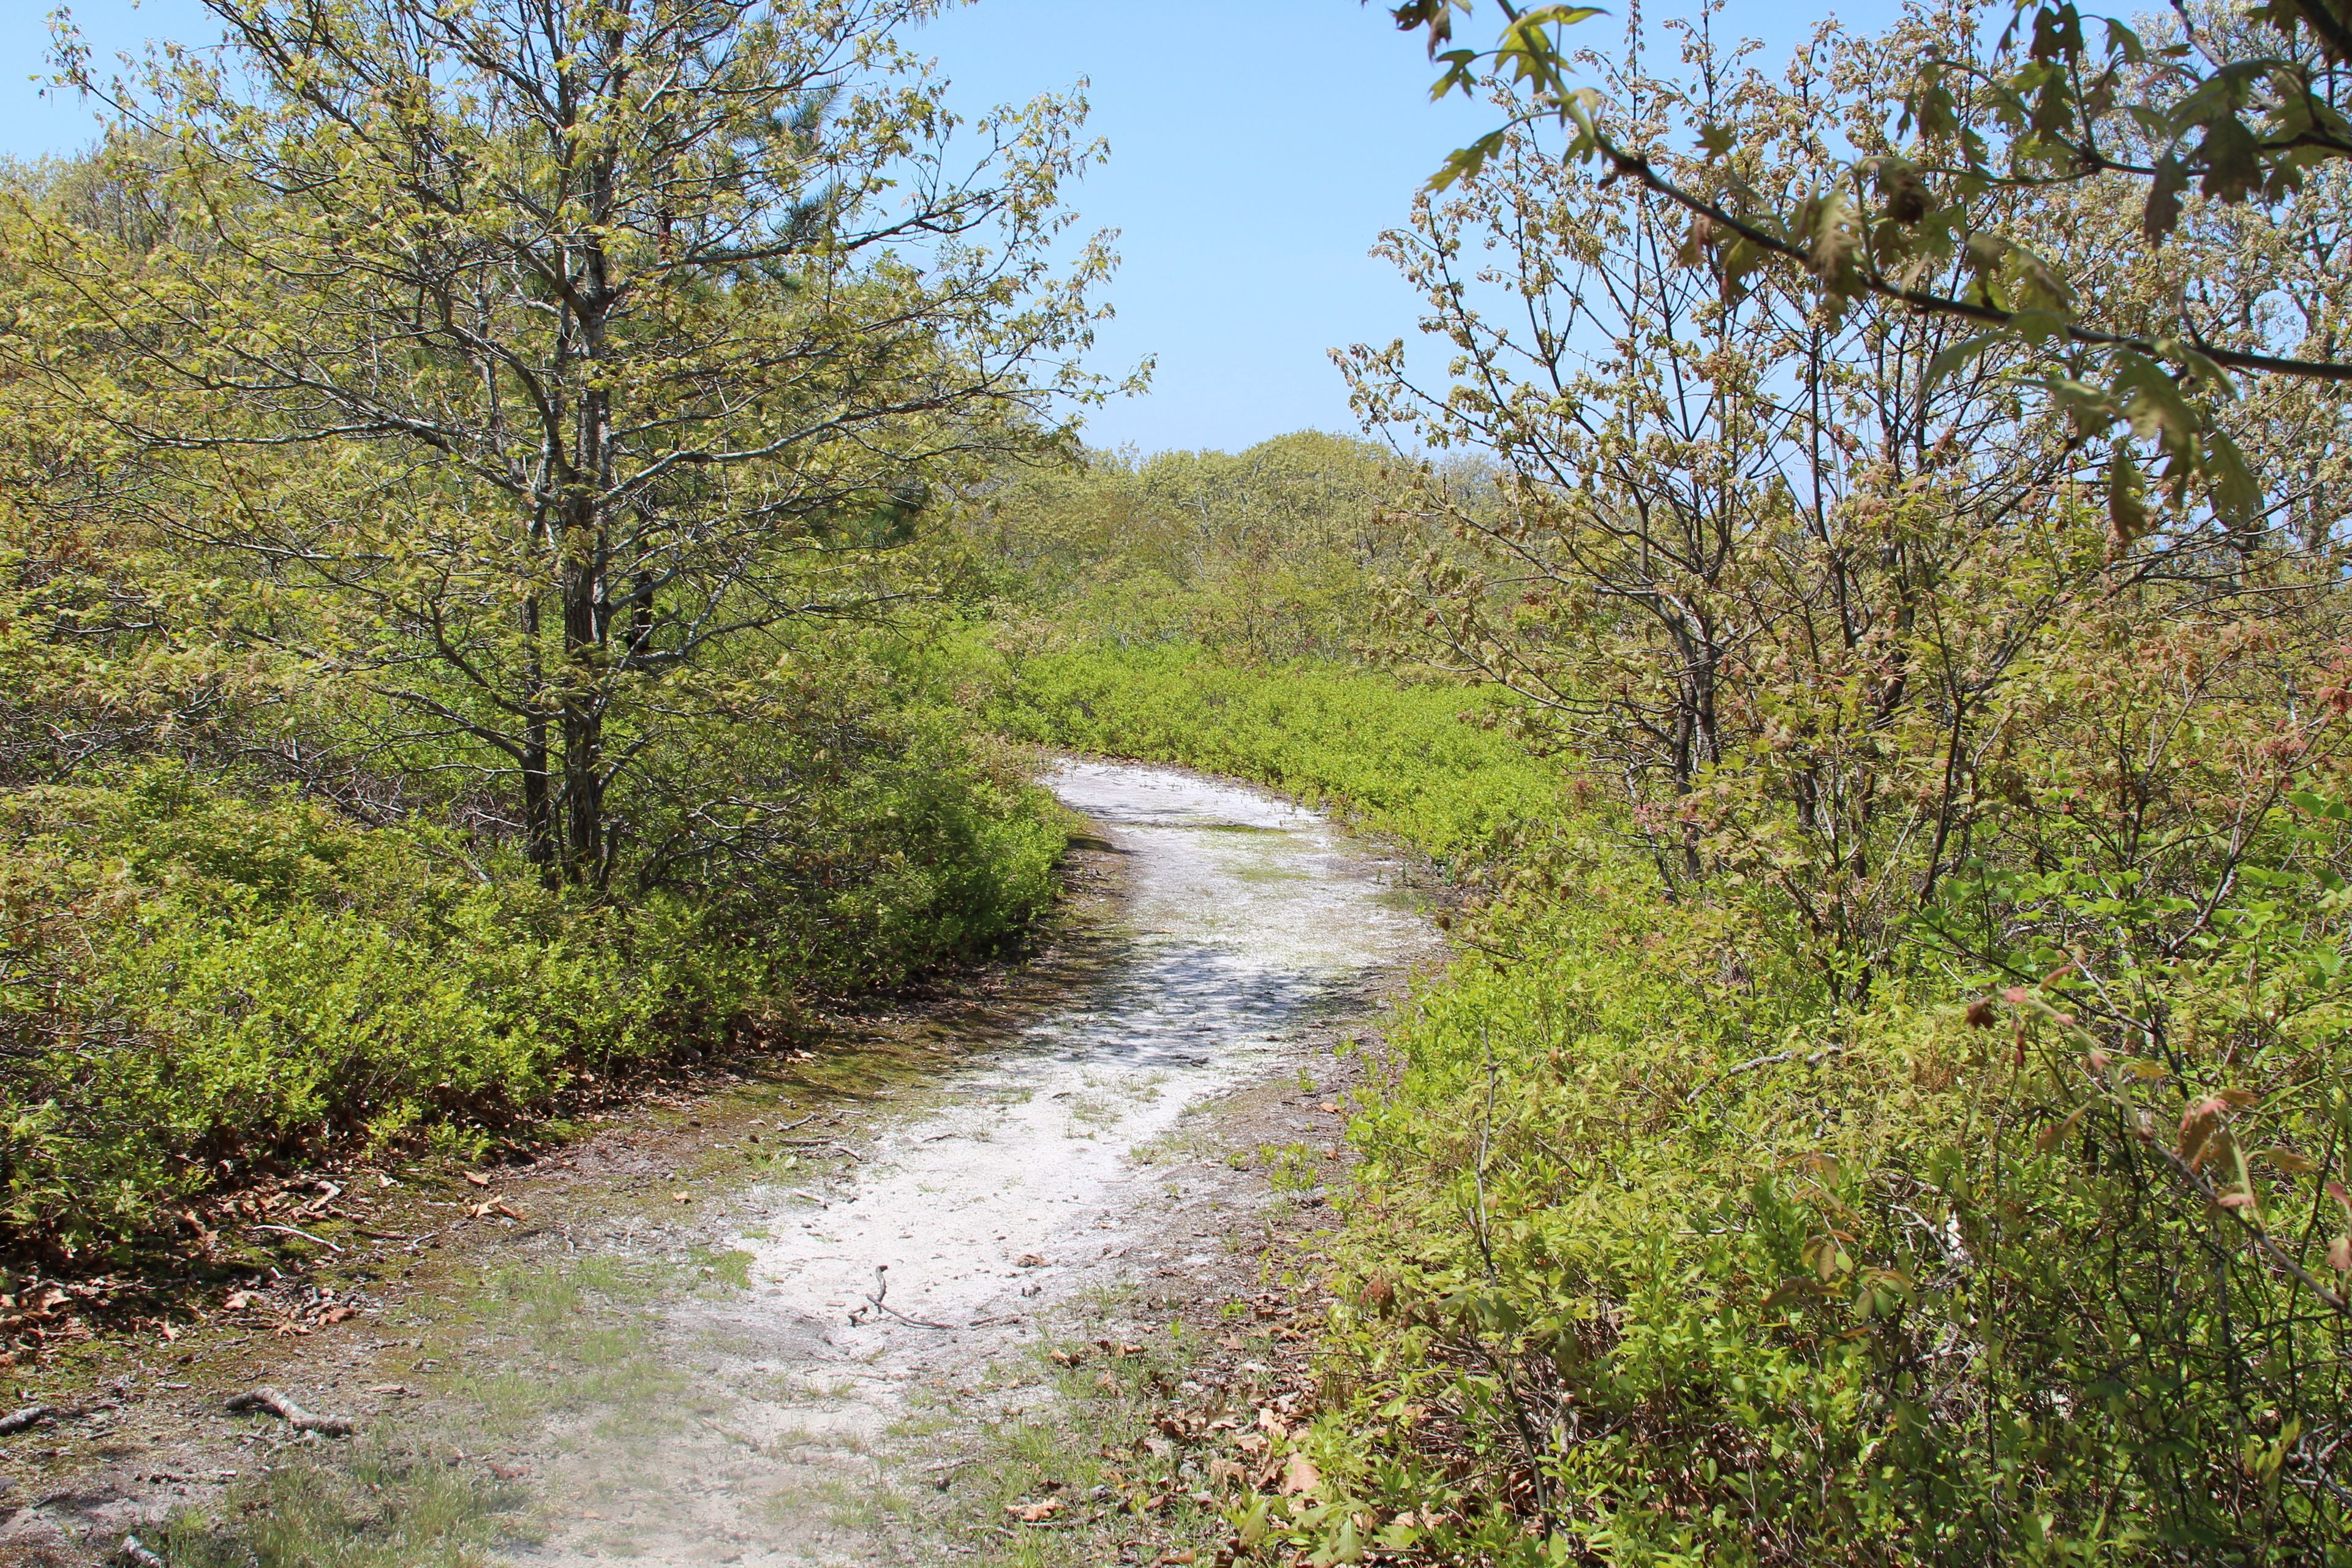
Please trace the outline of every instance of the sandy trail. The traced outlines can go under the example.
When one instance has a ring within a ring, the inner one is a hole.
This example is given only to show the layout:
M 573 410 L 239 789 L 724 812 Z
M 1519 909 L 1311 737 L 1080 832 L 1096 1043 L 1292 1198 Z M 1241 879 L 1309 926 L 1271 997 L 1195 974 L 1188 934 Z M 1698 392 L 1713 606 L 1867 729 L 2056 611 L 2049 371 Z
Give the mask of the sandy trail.
M 751 1255 L 748 1291 L 671 1308 L 660 1333 L 668 1356 L 692 1374 L 691 1418 L 644 1430 L 605 1414 L 580 1416 L 546 1430 L 533 1455 L 553 1532 L 514 1561 L 532 1564 L 868 1563 L 898 1560 L 855 1517 L 860 1495 L 881 1484 L 876 1446 L 924 1399 L 990 1398 L 959 1386 L 1035 1332 L 1040 1316 L 1081 1291 L 1207 1258 L 1169 1256 L 1168 1195 L 1136 1155 L 1213 1095 L 1286 1068 L 1301 1029 L 1356 999 L 1366 977 L 1392 971 L 1428 939 L 1393 867 L 1368 855 L 1317 815 L 1234 784 L 1136 764 L 1071 761 L 1047 780 L 1060 798 L 1097 823 L 1128 866 L 1125 926 L 1116 955 L 1090 982 L 877 1137 L 850 1172 L 824 1189 L 755 1187 L 731 1211 L 734 1247 Z

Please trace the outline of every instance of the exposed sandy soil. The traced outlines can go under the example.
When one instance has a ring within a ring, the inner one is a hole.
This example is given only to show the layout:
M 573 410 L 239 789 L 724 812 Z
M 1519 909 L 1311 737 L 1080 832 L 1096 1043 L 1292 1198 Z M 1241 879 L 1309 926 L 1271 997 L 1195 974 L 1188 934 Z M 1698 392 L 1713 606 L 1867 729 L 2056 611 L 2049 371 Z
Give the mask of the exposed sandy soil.
M 348 1249 L 272 1280 L 173 1342 L 118 1341 L 80 1360 L 71 1386 L 24 1378 L 20 1399 L 66 1413 L 0 1440 L 0 1563 L 97 1563 L 135 1532 L 176 1561 L 238 1561 L 260 1515 L 299 1513 L 325 1479 L 365 1475 L 388 1520 L 423 1493 L 480 1515 L 478 1556 L 522 1563 L 918 1563 L 983 1549 L 1012 1528 L 975 1521 L 1010 1487 L 1002 1439 L 1058 1396 L 1041 1347 L 1102 1331 L 1115 1360 L 1149 1327 L 1183 1349 L 1165 1397 L 1191 1407 L 1276 1382 L 1298 1342 L 1289 1329 L 1328 1179 L 1337 1175 L 1350 1060 L 1333 1047 L 1370 1031 L 1412 966 L 1441 956 L 1399 868 L 1269 796 L 1163 769 L 1085 763 L 1064 767 L 1055 787 L 1097 826 L 1072 847 L 1070 904 L 1052 942 L 1030 962 L 932 1004 L 835 1024 L 811 1049 L 711 1074 L 697 1091 L 643 1101 L 563 1151 L 523 1167 L 363 1177 L 319 1200 Z M 226 1395 L 264 1384 L 361 1427 L 357 1439 L 299 1436 L 273 1417 L 227 1412 Z M 394 1530 L 346 1507 L 336 1528 Z

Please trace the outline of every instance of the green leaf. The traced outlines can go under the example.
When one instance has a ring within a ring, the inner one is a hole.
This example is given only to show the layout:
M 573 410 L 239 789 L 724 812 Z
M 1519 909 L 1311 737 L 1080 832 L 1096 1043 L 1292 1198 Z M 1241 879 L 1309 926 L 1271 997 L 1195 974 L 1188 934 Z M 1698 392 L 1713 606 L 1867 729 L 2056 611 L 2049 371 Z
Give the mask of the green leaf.
M 2002 276 L 2020 309 L 2041 309 L 2070 314 L 2073 299 L 2073 289 L 2046 259 L 2027 246 L 2010 242 L 2002 258 Z
M 1479 138 L 1465 148 L 1458 149 L 1449 154 L 1437 173 L 1429 181 L 1427 188 L 1433 192 L 1444 192 L 1462 181 L 1475 177 L 1493 155 L 1503 147 L 1506 138 L 1506 132 L 1497 130 Z
M 1931 392 L 1943 379 L 1968 364 L 2001 339 L 2002 334 L 1994 332 L 1978 335 L 1948 346 L 1937 353 L 1930 363 L 1922 384 L 1922 395 Z
M 1908 132 L 1915 124 L 1921 137 L 1932 142 L 1944 140 L 1958 134 L 1959 125 L 1957 104 L 1939 68 L 1931 63 L 1921 70 L 1913 91 L 1906 97 L 1899 130 Z
M 2145 484 L 2137 458 L 2128 443 L 2121 440 L 2113 443 L 2106 486 L 2110 523 L 2114 538 L 2121 545 L 2127 546 L 2147 533 L 2148 519 L 2145 501 Z
M 2182 457 L 2189 453 L 2201 422 L 2184 396 L 2176 380 L 2163 368 L 2144 356 L 2127 352 L 2117 354 L 2119 369 L 2113 390 L 2136 437 L 2144 439 L 2161 439 L 2167 450 Z
M 2028 342 L 2039 345 L 2054 337 L 2063 337 L 2069 320 L 2059 312 L 2042 308 L 2027 307 L 2016 310 L 2012 315 L 2011 326 Z
M 1524 25 L 1539 26 L 1576 25 L 1589 19 L 1608 14 L 1602 8 L 1595 6 L 1553 4 L 1537 6 L 1522 14 L 1521 21 Z
M 2179 363 L 2185 371 L 2184 383 L 2199 393 L 2215 393 L 2227 399 L 2234 399 L 2236 395 L 2235 383 L 2218 363 L 2184 339 L 2170 336 L 2158 339 L 2156 345 L 2160 353 Z
M 2264 496 L 2234 441 L 2222 431 L 2211 430 L 2205 435 L 2205 470 L 2208 495 L 2216 513 L 2233 528 L 2251 529 L 2258 526 L 2264 508 Z
M 2043 5 L 2036 14 L 2030 54 L 2037 61 L 2071 60 L 2080 56 L 2084 47 L 2080 14 L 2072 3 L 2054 6 Z
M 2206 196 L 2226 202 L 2242 201 L 2260 188 L 2263 179 L 2259 143 L 2251 130 L 2234 113 L 2222 115 L 2210 124 L 2196 155 L 2204 172 L 2200 188 Z
M 2177 225 L 2182 208 L 2181 193 L 2186 187 L 2189 171 L 2186 165 L 2168 153 L 2158 160 L 2143 215 L 2143 235 L 2151 245 L 2160 244 Z
M 1843 188 L 1835 187 L 1817 202 L 1808 202 L 1800 220 L 1809 222 L 1809 231 L 1802 235 L 1814 272 L 1833 293 L 1851 293 L 1855 286 L 1855 258 L 1864 237 L 1854 221 L 1853 203 Z
M 1823 1292 L 1822 1283 L 1811 1275 L 1785 1277 L 1760 1302 L 1759 1310 L 1769 1312 L 1794 1306 L 1800 1306 L 1820 1298 Z

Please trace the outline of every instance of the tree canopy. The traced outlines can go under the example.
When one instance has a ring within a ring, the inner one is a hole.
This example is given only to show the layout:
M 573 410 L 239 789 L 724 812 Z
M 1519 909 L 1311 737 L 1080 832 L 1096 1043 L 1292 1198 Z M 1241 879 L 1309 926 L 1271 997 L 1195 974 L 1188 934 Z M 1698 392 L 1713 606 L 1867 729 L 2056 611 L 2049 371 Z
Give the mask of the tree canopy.
M 1068 221 L 1060 189 L 1096 152 L 1076 138 L 1081 104 L 1054 98 L 963 124 L 897 36 L 936 9 L 930 0 L 691 0 L 641 8 L 558 1 L 214 0 L 226 51 L 168 48 L 129 81 L 104 79 L 68 40 L 66 77 L 111 105 L 118 122 L 100 162 L 104 201 L 17 213 L 17 247 L 45 332 L 70 351 L 15 356 L 49 401 L 145 459 L 142 493 L 159 528 L 241 559 L 261 589 L 242 612 L 255 637 L 386 700 L 388 745 L 465 740 L 482 770 L 506 779 L 532 854 L 551 877 L 602 885 L 623 856 L 677 852 L 629 803 L 629 786 L 664 735 L 738 704 L 751 642 L 793 624 L 864 614 L 899 594 L 876 568 L 937 484 L 984 458 L 1053 446 L 1068 408 L 1097 389 L 1078 363 L 1108 256 L 1097 241 L 1056 272 L 1046 253 Z
M 2352 359 L 2331 326 L 2299 312 L 2293 297 L 2208 287 L 2228 257 L 2200 213 L 2246 204 L 2284 211 L 2352 150 L 2352 16 L 2332 0 L 2278 0 L 2241 9 L 2191 5 L 2139 24 L 2062 4 L 1937 6 L 1933 39 L 1902 82 L 1887 84 L 1816 163 L 1760 184 L 1736 132 L 1702 100 L 1680 124 L 1633 130 L 1636 111 L 1593 87 L 1566 30 L 1602 14 L 1594 6 L 1498 5 L 1500 27 L 1484 47 L 1459 43 L 1456 24 L 1479 13 L 1474 0 L 1415 0 L 1391 8 L 1399 28 L 1420 33 L 1443 70 L 1433 93 L 1498 91 L 1514 103 L 1512 122 L 1454 153 L 1433 183 L 1442 189 L 1477 171 L 1517 127 L 1550 124 L 1567 134 L 1560 155 L 1673 203 L 1690 225 L 1680 256 L 1735 292 L 1767 268 L 1806 289 L 1832 313 L 1865 298 L 1968 322 L 1973 330 L 1937 362 L 1944 374 L 1999 342 L 2032 348 L 2036 383 L 2091 436 L 2112 433 L 2112 505 L 2126 519 L 2139 507 L 2141 453 L 2160 460 L 2173 494 L 2249 523 L 2263 508 L 2263 487 L 2230 435 L 2225 411 L 2244 376 L 2352 382 Z M 2073 187 L 2131 204 L 2139 216 L 2139 244 L 2090 269 L 2071 268 L 2007 221 L 2011 192 L 2056 196 Z M 2334 221 L 2322 203 L 2312 222 Z

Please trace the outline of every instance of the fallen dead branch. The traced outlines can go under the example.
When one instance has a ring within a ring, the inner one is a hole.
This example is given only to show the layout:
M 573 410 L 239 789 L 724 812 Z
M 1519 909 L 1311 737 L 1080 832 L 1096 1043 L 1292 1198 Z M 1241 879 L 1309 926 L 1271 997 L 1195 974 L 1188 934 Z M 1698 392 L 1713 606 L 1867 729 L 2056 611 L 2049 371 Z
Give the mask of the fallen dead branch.
M 827 1140 L 810 1141 L 784 1140 L 780 1142 L 780 1147 L 800 1150 L 831 1150 L 854 1161 L 862 1163 L 866 1156 L 842 1144 Z
M 1732 1079 L 1751 1071 L 1802 1058 L 1808 1067 L 1816 1067 L 1828 1058 L 1843 1054 L 1843 1047 L 1830 1046 L 1814 1050 L 1792 1049 L 1759 1056 L 1741 1062 L 1703 1081 L 1685 1097 L 1685 1103 L 1695 1104 L 1699 1096 Z
M 345 1249 L 338 1244 L 293 1226 L 272 1224 L 258 1224 L 247 1226 L 247 1230 L 280 1233 L 296 1237 L 340 1254 Z
M 230 1397 L 226 1407 L 232 1412 L 260 1410 L 278 1416 L 296 1431 L 313 1432 L 329 1436 L 348 1436 L 356 1431 L 356 1425 L 346 1418 L 314 1415 L 306 1411 L 280 1392 L 271 1387 L 263 1387 Z
M 52 1407 L 43 1405 L 32 1405 L 0 1416 L 0 1436 L 10 1435 L 26 1429 L 54 1415 Z
M 887 1287 L 886 1265 L 877 1265 L 875 1270 L 877 1284 L 876 1291 L 866 1294 L 866 1300 L 873 1309 L 908 1324 L 942 1331 L 957 1331 L 956 1326 L 910 1317 L 887 1305 L 885 1300 Z M 861 1321 L 866 1309 L 861 1307 L 851 1313 L 851 1322 Z
M 168 1568 L 165 1560 L 145 1545 L 135 1534 L 126 1534 L 118 1551 L 118 1554 L 135 1568 Z

